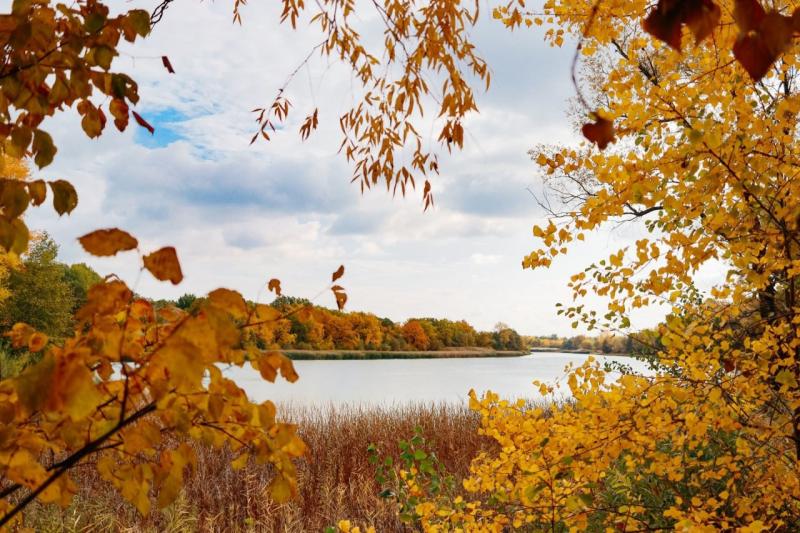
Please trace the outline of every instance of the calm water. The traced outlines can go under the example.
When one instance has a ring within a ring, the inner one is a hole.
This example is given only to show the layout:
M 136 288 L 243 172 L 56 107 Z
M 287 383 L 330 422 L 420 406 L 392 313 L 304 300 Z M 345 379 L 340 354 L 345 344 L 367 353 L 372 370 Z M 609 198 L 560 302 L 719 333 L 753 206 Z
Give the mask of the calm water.
M 564 367 L 571 362 L 578 365 L 584 362 L 588 355 L 555 353 L 537 353 L 526 356 L 510 358 L 478 358 L 387 360 L 295 361 L 295 367 L 301 378 L 291 385 L 279 377 L 275 384 L 266 382 L 251 368 L 242 369 L 234 367 L 224 372 L 245 389 L 252 400 L 259 402 L 268 399 L 279 402 L 307 405 L 345 404 L 392 405 L 419 402 L 466 402 L 469 389 L 473 388 L 480 394 L 489 389 L 505 398 L 540 398 L 539 392 L 530 384 L 534 379 L 550 383 L 562 381 L 564 394 L 568 393 L 564 378 Z M 645 368 L 637 361 L 622 357 L 594 356 L 599 360 L 616 360 L 639 370 Z

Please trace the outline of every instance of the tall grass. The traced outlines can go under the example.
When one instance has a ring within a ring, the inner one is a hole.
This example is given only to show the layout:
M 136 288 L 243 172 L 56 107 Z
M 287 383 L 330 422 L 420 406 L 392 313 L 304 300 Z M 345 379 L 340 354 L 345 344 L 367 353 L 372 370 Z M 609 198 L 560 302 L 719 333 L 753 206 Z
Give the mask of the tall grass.
M 375 526 L 378 532 L 408 531 L 398 519 L 393 501 L 380 498 L 367 448 L 371 442 L 385 455 L 398 456 L 398 440 L 410 438 L 417 427 L 447 470 L 459 479 L 467 474 L 470 461 L 480 451 L 493 446 L 489 440 L 477 434 L 478 416 L 464 406 L 442 405 L 415 405 L 393 408 L 363 407 L 331 407 L 320 409 L 291 406 L 279 410 L 288 420 L 299 424 L 301 435 L 310 448 L 309 456 L 298 462 L 299 497 L 288 504 L 277 505 L 266 496 L 266 489 L 272 477 L 271 467 L 252 463 L 237 472 L 231 468 L 232 454 L 197 445 L 198 467 L 187 479 L 185 488 L 177 502 L 166 509 L 141 517 L 88 468 L 77 475 L 80 493 L 73 504 L 64 511 L 52 506 L 36 505 L 26 515 L 26 525 L 37 531 L 173 531 L 292 532 L 321 531 L 341 518 Z

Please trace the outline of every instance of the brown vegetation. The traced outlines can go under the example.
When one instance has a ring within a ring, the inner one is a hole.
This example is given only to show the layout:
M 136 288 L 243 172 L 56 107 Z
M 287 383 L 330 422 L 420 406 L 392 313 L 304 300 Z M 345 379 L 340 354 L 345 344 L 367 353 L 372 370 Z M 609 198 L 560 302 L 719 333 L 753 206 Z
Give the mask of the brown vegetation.
M 271 466 L 252 463 L 237 471 L 231 467 L 232 454 L 215 452 L 210 448 L 197 446 L 198 468 L 186 479 L 186 485 L 178 501 L 162 511 L 155 511 L 143 518 L 89 469 L 79 475 L 80 494 L 67 510 L 38 504 L 26 514 L 26 525 L 37 531 L 264 531 L 284 532 L 320 531 L 344 517 L 373 526 L 380 532 L 404 531 L 392 501 L 380 498 L 373 467 L 368 460 L 367 446 L 373 442 L 384 455 L 398 456 L 398 440 L 411 438 L 417 426 L 447 470 L 459 479 L 466 475 L 472 458 L 492 443 L 477 434 L 478 416 L 464 406 L 442 405 L 413 405 L 397 408 L 355 407 L 318 409 L 293 407 L 283 410 L 291 421 L 299 423 L 302 436 L 310 448 L 310 454 L 298 464 L 299 497 L 288 504 L 277 505 L 264 494 L 272 475 Z

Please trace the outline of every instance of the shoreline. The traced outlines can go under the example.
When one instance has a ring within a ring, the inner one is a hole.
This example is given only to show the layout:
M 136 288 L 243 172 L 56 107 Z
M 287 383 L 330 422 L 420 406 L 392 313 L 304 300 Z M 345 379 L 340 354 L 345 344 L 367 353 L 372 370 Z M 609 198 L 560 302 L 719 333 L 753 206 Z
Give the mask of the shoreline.
M 542 347 L 529 348 L 529 353 L 560 353 L 571 354 L 592 355 L 603 356 L 626 357 L 634 357 L 634 354 L 630 353 L 605 353 L 594 350 L 580 349 L 566 349 Z
M 279 351 L 293 360 L 375 360 L 398 359 L 431 359 L 454 358 L 495 358 L 518 357 L 529 355 L 531 351 L 503 351 L 465 348 L 460 349 L 429 351 L 392 351 L 370 350 L 296 350 L 288 349 Z
M 541 353 L 554 353 L 622 357 L 634 357 L 632 353 L 601 353 L 593 350 L 579 349 L 570 350 L 536 347 L 528 350 L 516 351 L 508 351 L 477 348 L 417 351 L 354 350 L 317 350 L 283 349 L 278 351 L 293 360 L 370 360 L 413 359 L 484 358 L 500 358 L 519 357 Z

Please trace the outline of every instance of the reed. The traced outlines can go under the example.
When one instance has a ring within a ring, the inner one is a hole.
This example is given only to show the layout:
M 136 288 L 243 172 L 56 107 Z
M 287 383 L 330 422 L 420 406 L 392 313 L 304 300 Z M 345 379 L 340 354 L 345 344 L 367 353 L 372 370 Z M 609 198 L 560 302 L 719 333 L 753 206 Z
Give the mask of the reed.
M 77 475 L 80 492 L 74 503 L 64 511 L 54 506 L 35 505 L 26 515 L 26 525 L 37 531 L 174 531 L 242 532 L 249 531 L 298 532 L 309 531 L 318 532 L 344 518 L 372 525 L 380 532 L 407 531 L 398 518 L 393 502 L 380 498 L 373 465 L 369 461 L 368 444 L 374 444 L 385 455 L 398 456 L 398 440 L 411 438 L 417 426 L 449 473 L 460 479 L 466 476 L 471 458 L 493 445 L 488 439 L 477 434 L 479 417 L 464 406 L 446 404 L 430 405 L 419 404 L 400 407 L 368 407 L 358 406 L 317 408 L 286 406 L 279 410 L 287 420 L 299 425 L 301 435 L 310 448 L 308 457 L 298 462 L 299 496 L 289 504 L 277 505 L 264 494 L 273 474 L 270 467 L 252 463 L 237 471 L 230 467 L 232 453 L 197 445 L 198 467 L 187 479 L 186 486 L 178 501 L 166 509 L 141 517 L 88 468 Z

